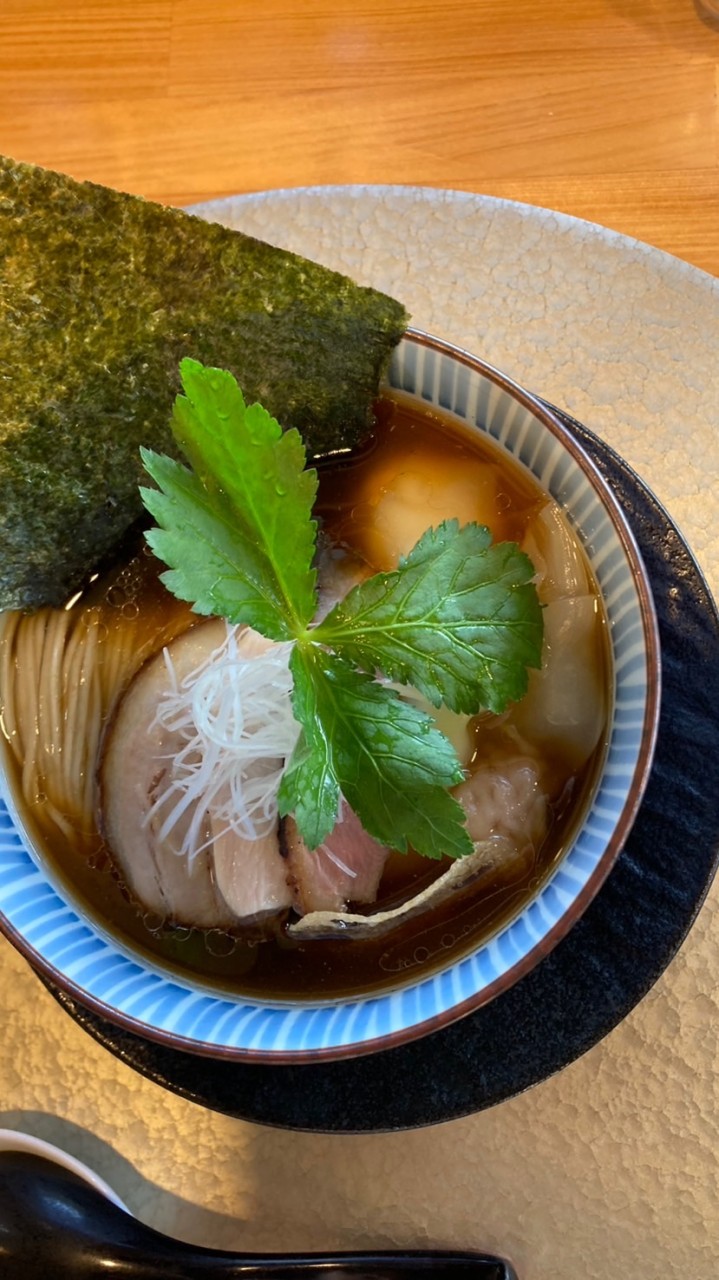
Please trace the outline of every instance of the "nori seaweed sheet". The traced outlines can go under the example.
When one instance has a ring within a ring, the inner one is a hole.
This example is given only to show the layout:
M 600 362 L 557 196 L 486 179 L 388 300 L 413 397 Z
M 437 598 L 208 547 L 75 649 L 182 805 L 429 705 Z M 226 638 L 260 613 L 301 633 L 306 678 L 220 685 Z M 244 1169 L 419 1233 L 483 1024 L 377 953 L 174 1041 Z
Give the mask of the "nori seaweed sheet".
M 183 355 L 233 371 L 248 401 L 260 400 L 284 426 L 298 427 L 312 456 L 361 442 L 372 426 L 372 402 L 392 350 L 409 320 L 402 304 L 305 259 L 183 212 L 36 167 L 0 157 L 0 609 L 61 602 L 116 545 L 141 512 L 138 484 L 146 479 L 139 460 L 139 445 L 176 454 L 168 425 Z

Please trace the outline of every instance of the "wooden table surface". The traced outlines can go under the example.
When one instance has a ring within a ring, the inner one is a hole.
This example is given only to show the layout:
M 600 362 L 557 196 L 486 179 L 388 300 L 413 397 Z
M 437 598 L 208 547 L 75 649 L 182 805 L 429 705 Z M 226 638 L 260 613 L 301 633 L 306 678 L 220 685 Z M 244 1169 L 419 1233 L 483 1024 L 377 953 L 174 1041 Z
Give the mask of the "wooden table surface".
M 703 21 L 691 0 L 420 0 L 67 0 L 2 0 L 0 35 L 0 151 L 171 203 L 183 204 L 221 195 L 273 188 L 340 183 L 395 183 L 444 187 L 501 196 L 568 212 L 639 238 L 719 275 L 719 28 Z

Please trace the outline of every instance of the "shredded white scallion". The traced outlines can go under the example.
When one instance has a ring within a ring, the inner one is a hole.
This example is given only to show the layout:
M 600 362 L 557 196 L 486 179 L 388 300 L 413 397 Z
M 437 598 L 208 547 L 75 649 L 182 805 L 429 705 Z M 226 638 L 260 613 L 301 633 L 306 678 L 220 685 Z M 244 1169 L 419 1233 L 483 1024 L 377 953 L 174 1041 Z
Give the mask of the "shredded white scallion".
M 294 749 L 300 730 L 291 708 L 292 678 L 288 667 L 292 644 L 271 642 L 249 628 L 228 626 L 226 640 L 195 670 L 179 682 L 168 649 L 164 650 L 169 686 L 158 707 L 155 720 L 177 743 L 164 789 L 158 795 L 145 821 L 159 823 L 158 839 L 162 841 L 174 834 L 176 851 L 192 859 L 230 829 L 245 841 L 265 837 L 278 820 L 277 794 L 285 764 Z

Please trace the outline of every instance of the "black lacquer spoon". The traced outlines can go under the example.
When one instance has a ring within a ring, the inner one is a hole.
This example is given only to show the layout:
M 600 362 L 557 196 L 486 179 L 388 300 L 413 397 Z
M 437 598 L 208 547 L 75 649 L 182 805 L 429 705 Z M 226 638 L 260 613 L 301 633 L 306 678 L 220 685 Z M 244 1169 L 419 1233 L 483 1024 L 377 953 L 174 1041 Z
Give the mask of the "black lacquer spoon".
M 196 1277 L 243 1278 L 250 1280 L 379 1280 L 425 1276 L 435 1280 L 518 1280 L 510 1263 L 493 1256 L 470 1252 L 436 1251 L 318 1254 L 239 1255 L 192 1246 L 158 1232 L 123 1211 L 75 1173 L 42 1157 L 21 1151 L 4 1151 L 0 1153 L 0 1276 L 7 1280 L 88 1280 L 111 1275 L 119 1280 L 192 1280 Z

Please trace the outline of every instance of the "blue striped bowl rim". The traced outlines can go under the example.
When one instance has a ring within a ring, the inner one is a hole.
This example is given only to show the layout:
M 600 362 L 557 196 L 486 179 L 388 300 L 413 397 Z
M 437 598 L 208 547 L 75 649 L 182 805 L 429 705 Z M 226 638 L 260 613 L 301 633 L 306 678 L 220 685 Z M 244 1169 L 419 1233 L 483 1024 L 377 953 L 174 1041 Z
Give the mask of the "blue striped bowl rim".
M 614 669 L 614 707 L 605 762 L 583 824 L 560 863 L 523 910 L 480 947 L 445 968 L 392 990 L 341 1001 L 274 1004 L 216 993 L 154 967 L 90 921 L 65 889 L 50 876 L 12 815 L 11 802 L 0 800 L 0 927 L 31 964 L 74 999 L 118 1025 L 160 1043 L 214 1057 L 282 1063 L 355 1056 L 398 1045 L 447 1025 L 506 990 L 552 949 L 584 911 L 611 869 L 633 823 L 650 771 L 658 725 L 660 666 L 657 622 L 646 572 L 627 521 L 600 473 L 551 410 L 498 371 L 471 354 L 416 330 L 410 330 L 394 352 L 386 380 L 389 386 L 456 415 L 461 421 L 489 435 L 525 465 L 564 509 L 583 544 L 600 587 L 608 618 Z

